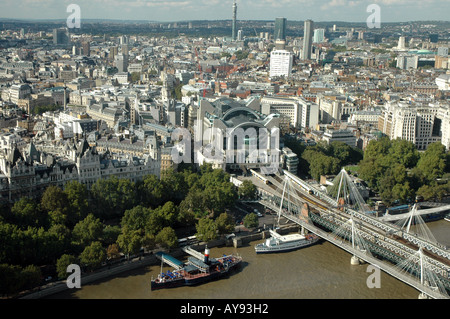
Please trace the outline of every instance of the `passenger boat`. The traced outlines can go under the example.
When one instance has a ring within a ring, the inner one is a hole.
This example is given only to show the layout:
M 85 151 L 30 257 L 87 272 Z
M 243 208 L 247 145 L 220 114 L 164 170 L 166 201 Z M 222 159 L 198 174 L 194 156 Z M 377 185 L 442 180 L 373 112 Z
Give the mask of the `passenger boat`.
M 155 290 L 165 288 L 172 288 L 182 286 L 191 286 L 200 284 L 209 281 L 214 280 L 227 275 L 241 263 L 242 259 L 240 256 L 232 255 L 224 256 L 217 258 L 209 258 L 209 249 L 205 247 L 205 252 L 203 260 L 192 256 L 188 258 L 188 262 L 184 264 L 172 257 L 166 254 L 160 254 L 162 262 L 167 260 L 170 265 L 178 266 L 174 271 L 161 272 L 156 279 L 151 279 L 151 290 Z
M 319 240 L 319 237 L 313 234 L 301 235 L 302 234 L 279 235 L 275 230 L 270 230 L 271 237 L 267 239 L 264 243 L 262 243 L 255 245 L 255 250 L 257 254 L 268 253 L 273 253 L 286 252 L 295 250 L 309 246 L 315 243 Z

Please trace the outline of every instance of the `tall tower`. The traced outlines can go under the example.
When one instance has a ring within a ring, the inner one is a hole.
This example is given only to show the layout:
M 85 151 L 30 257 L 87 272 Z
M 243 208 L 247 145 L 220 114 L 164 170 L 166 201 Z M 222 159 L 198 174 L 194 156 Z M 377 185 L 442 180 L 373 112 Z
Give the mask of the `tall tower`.
M 286 27 L 287 19 L 285 18 L 279 17 L 281 18 L 276 18 L 275 22 L 274 35 L 274 40 L 286 40 Z
M 303 46 L 302 59 L 305 60 L 309 60 L 311 59 L 312 47 L 313 27 L 314 24 L 312 20 L 306 20 L 304 23 L 304 37 Z
M 236 0 L 234 0 L 233 7 L 233 12 L 232 29 L 232 40 L 235 41 L 236 41 L 237 37 L 237 7 Z

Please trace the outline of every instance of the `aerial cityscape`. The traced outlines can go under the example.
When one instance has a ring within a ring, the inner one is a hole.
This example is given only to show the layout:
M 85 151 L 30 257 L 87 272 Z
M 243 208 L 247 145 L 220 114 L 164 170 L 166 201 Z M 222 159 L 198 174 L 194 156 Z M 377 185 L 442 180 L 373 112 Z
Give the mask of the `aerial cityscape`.
M 178 304 L 170 310 L 177 314 L 272 314 L 274 310 L 263 299 L 448 299 L 450 291 L 450 77 L 450 4 L 446 1 L 349 1 L 345 0 L 297 1 L 189 1 L 82 1 L 77 3 L 19 0 L 0 3 L 0 299 L 254 299 L 254 304 Z

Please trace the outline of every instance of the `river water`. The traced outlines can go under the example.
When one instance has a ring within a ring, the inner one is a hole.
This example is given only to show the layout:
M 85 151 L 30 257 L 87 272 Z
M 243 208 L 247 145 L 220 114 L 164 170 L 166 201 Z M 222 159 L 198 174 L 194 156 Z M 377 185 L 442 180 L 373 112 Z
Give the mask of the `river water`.
M 150 281 L 153 275 L 155 278 L 161 269 L 160 265 L 148 266 L 141 269 L 128 272 L 115 277 L 84 286 L 80 289 L 67 291 L 50 297 L 52 298 L 102 299 L 256 299 L 417 299 L 420 292 L 381 271 L 380 288 L 369 288 L 367 284 L 368 278 L 373 272 L 368 272 L 368 264 L 354 266 L 350 264 L 351 255 L 330 243 L 323 241 L 316 245 L 292 252 L 277 254 L 257 255 L 254 251 L 254 245 L 263 241 L 256 241 L 240 248 L 228 247 L 211 248 L 211 257 L 232 253 L 240 254 L 244 261 L 240 269 L 227 278 L 193 287 L 183 287 L 154 291 L 150 291 Z M 450 247 L 450 222 L 442 220 L 426 224 L 440 243 Z M 164 271 L 171 269 L 163 266 Z

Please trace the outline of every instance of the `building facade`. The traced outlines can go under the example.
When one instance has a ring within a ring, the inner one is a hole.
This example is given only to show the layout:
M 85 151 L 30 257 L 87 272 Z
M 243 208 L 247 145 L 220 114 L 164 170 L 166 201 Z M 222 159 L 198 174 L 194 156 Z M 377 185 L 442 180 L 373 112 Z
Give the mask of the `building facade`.
M 303 44 L 302 59 L 305 60 L 311 60 L 312 46 L 313 30 L 314 26 L 314 22 L 311 20 L 306 20 L 304 23 L 304 35 Z
M 288 77 L 291 75 L 293 63 L 293 53 L 286 50 L 272 50 L 270 57 L 270 78 L 277 77 Z

